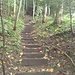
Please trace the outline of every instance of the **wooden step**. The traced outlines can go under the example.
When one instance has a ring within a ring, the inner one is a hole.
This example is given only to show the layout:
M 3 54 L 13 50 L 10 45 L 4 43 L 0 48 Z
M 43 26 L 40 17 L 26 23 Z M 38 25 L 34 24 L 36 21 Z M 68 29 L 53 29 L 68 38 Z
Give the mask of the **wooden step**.
M 21 33 L 21 37 L 29 37 L 33 35 L 30 33 Z
M 21 35 L 22 38 L 29 39 L 36 39 L 38 37 L 34 36 L 34 37 L 30 35 L 26 34 L 25 35 Z
M 22 58 L 43 58 L 44 56 L 44 54 L 42 53 L 24 53 L 22 56 Z
M 32 37 L 26 36 L 28 37 L 22 37 L 21 40 L 37 40 L 36 37 Z
M 34 38 L 30 37 L 22 37 L 21 40 L 36 40 Z
M 28 35 L 32 36 L 33 34 L 37 34 L 35 32 L 31 31 L 30 33 L 28 32 L 22 32 L 21 35 Z
M 31 36 L 31 33 L 21 33 L 22 36 Z
M 40 52 L 42 49 L 41 48 L 31 49 L 26 48 L 21 51 L 26 52 L 30 52 L 28 53 L 35 52 Z
M 42 57 L 42 59 L 30 58 L 23 58 L 21 64 L 23 66 L 34 66 L 47 65 L 48 64 L 48 60 L 47 59 L 43 59 Z
M 27 33 L 23 34 L 25 33 L 21 33 L 21 37 L 28 37 L 26 38 L 31 37 L 32 38 L 31 34 L 27 34 L 29 33 L 25 34 Z
M 20 73 L 16 73 L 15 75 L 51 75 L 50 72 L 18 72 Z
M 34 40 L 34 38 L 28 38 L 25 37 L 21 38 L 21 40 Z
M 41 45 L 37 44 L 25 44 L 24 46 L 31 48 L 34 48 L 41 47 Z
M 26 33 L 22 32 L 21 35 L 26 35 L 31 36 L 31 33 Z
M 23 29 L 22 33 L 31 33 L 31 31 L 35 30 L 33 29 L 35 28 L 30 25 L 29 25 L 27 26 L 26 26 L 24 30 Z
M 33 43 L 31 44 L 38 43 L 37 40 L 33 40 L 29 39 L 31 40 L 21 40 L 22 43 L 30 44 Z

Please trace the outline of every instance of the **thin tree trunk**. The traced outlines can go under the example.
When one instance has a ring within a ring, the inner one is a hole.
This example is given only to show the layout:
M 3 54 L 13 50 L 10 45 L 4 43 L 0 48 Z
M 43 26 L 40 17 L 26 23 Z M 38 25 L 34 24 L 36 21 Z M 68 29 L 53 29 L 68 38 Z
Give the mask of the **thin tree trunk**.
M 56 12 L 56 16 L 54 21 L 53 24 L 61 24 L 62 22 L 63 10 L 63 0 L 62 0 L 62 4 L 58 4 L 58 6 Z
M 14 0 L 14 16 L 16 16 L 16 0 Z
M 25 14 L 25 0 L 23 0 L 23 17 Z
M 10 1 L 8 0 L 8 4 L 7 11 L 8 9 L 7 14 L 8 14 L 7 17 L 9 17 L 10 13 Z
M 47 5 L 46 3 L 43 11 L 43 20 L 42 21 L 43 23 L 46 22 L 47 10 Z
M 20 0 L 20 3 L 17 15 L 16 16 L 16 20 L 15 21 L 13 30 L 15 31 L 16 30 L 16 26 L 19 16 L 22 4 L 22 0 Z
M 70 6 L 69 6 L 70 18 L 70 25 L 71 35 L 72 43 L 73 41 L 73 31 L 72 20 L 72 11 Z
M 28 1 L 26 0 L 25 1 L 25 9 L 27 13 L 28 4 Z
M 57 7 L 56 14 L 56 16 L 53 23 L 51 24 L 59 24 L 58 21 L 59 23 L 58 19 L 59 21 L 59 16 L 62 16 L 59 14 L 61 6 L 60 3 Z
M 34 20 L 35 8 L 35 0 L 33 0 L 33 20 Z
M 1 14 L 1 17 L 2 29 L 3 40 L 3 44 L 2 57 L 2 65 L 3 71 L 3 75 L 5 75 L 5 67 L 4 63 L 5 53 L 5 37 L 4 28 L 4 24 L 3 19 Z
M 48 16 L 50 16 L 50 4 L 48 7 Z
M 45 9 L 44 18 L 46 21 L 47 11 L 47 4 L 45 4 Z
M 1 19 L 2 29 L 3 40 L 3 44 L 2 57 L 2 61 L 1 59 L 2 63 L 3 75 L 5 75 L 5 67 L 4 62 L 5 50 L 5 37 L 4 28 L 4 24 L 2 16 L 2 0 L 0 0 L 0 15 Z

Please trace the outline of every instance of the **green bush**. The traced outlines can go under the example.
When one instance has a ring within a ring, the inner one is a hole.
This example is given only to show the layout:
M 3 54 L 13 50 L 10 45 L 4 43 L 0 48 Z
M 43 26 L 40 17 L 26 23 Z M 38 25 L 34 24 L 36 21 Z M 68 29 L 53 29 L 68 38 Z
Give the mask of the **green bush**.
M 20 34 L 23 28 L 23 21 L 20 17 L 17 24 L 17 30 L 15 31 L 13 31 L 14 21 L 13 19 L 12 21 L 13 17 L 11 17 L 8 19 L 5 18 L 3 19 L 4 23 L 5 28 L 4 26 L 5 32 L 5 37 L 6 41 L 5 39 L 6 49 L 6 54 L 9 54 L 10 52 L 17 51 L 17 52 L 21 51 L 21 43 L 20 45 L 21 41 L 21 35 Z M 1 22 L 0 25 L 0 34 L 2 30 Z M 0 48 L 2 48 L 2 46 L 3 40 L 0 45 Z M 2 39 L 2 35 L 0 35 L 0 36 Z M 0 39 L 0 40 L 1 40 L 1 39 Z

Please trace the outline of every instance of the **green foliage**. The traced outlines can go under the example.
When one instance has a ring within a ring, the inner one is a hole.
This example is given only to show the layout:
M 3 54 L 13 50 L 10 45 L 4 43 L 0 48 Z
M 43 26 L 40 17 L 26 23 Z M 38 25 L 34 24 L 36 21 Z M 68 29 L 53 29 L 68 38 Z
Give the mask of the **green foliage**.
M 51 35 L 53 35 L 65 32 L 66 31 L 70 31 L 70 21 L 69 14 L 65 15 L 64 16 L 62 22 L 63 23 L 59 25 L 59 24 L 52 25 L 53 20 L 52 17 L 47 17 L 48 21 L 48 22 L 43 24 L 43 25 L 38 24 L 37 27 L 38 32 L 38 36 L 42 37 L 46 37 L 48 33 Z M 74 29 L 75 27 L 75 21 L 74 23 L 75 18 L 73 16 L 73 20 L 72 23 Z
M 42 9 L 44 9 L 40 6 L 37 6 L 37 9 L 35 13 L 35 17 L 39 17 L 42 13 Z
M 8 19 L 4 18 L 3 21 L 4 19 L 5 30 L 6 44 L 6 54 L 10 54 L 8 53 L 15 51 L 19 52 L 21 49 L 21 43 L 20 45 L 21 41 L 21 37 L 20 33 L 23 27 L 23 20 L 20 18 L 19 18 L 17 26 L 17 30 L 15 31 L 13 31 L 14 22 L 13 19 L 12 21 L 13 17 L 11 17 Z M 2 48 L 3 42 L 0 42 L 0 48 Z M 1 23 L 0 25 L 0 30 L 3 30 L 1 28 Z M 0 32 L 1 32 L 2 31 L 0 31 Z M 2 37 L 2 36 L 1 35 L 1 37 Z M 1 40 L 1 39 L 0 38 L 0 40 Z

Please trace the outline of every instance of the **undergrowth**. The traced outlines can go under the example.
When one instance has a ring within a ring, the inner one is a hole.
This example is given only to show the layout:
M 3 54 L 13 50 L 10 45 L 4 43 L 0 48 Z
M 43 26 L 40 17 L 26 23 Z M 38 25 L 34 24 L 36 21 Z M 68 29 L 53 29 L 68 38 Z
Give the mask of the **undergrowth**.
M 50 62 L 49 66 L 50 64 L 50 68 L 51 66 L 55 69 L 56 69 L 57 72 L 58 70 L 58 69 L 63 73 L 64 71 L 65 75 L 68 73 L 70 73 L 68 75 L 73 74 L 74 75 L 75 73 L 74 69 L 75 71 L 75 65 L 74 67 L 71 61 L 70 61 L 68 57 L 66 57 L 63 53 L 62 55 L 63 50 L 69 57 L 70 55 L 70 59 L 71 57 L 74 62 L 75 51 L 74 48 L 75 50 L 74 44 L 75 46 L 75 38 L 73 37 L 72 36 L 71 33 L 70 24 L 69 15 L 66 15 L 63 17 L 62 24 L 58 24 L 52 25 L 53 19 L 48 17 L 48 22 L 41 24 L 39 21 L 37 25 L 36 24 L 37 31 L 37 35 L 44 41 L 42 42 L 46 44 L 44 46 L 46 50 L 45 51 L 49 56 Z M 75 27 L 75 23 L 74 20 L 75 20 L 73 17 L 73 24 L 72 22 L 73 29 Z M 67 64 L 64 64 L 64 68 L 62 64 L 59 63 L 65 63 Z M 55 67 L 58 65 L 60 67 Z M 57 61 L 59 61 L 58 63 L 57 65 Z M 73 38 L 73 40 L 72 42 L 72 38 Z M 59 69 L 63 68 L 62 69 L 62 70 Z M 61 48 L 61 53 L 60 51 Z M 59 49 L 56 49 L 57 48 Z
M 51 18 L 47 17 L 48 21 L 47 22 L 42 24 L 39 22 L 38 21 L 37 28 L 38 32 L 38 36 L 42 37 L 46 37 L 49 33 L 50 36 L 57 34 L 62 33 L 66 31 L 71 31 L 70 26 L 70 24 L 69 20 L 70 22 L 68 15 L 66 15 L 63 17 L 62 24 L 58 24 L 52 25 L 53 19 L 50 17 Z M 73 18 L 73 24 L 72 25 L 74 30 L 75 26 L 75 23 Z
M 3 18 L 4 23 L 5 35 L 5 42 L 6 48 L 6 52 L 7 56 L 10 52 L 18 51 L 17 52 L 21 51 L 21 43 L 20 45 L 21 41 L 21 34 L 20 36 L 21 31 L 23 28 L 23 21 L 20 17 L 17 24 L 17 30 L 15 31 L 13 31 L 14 22 L 13 17 L 12 15 L 11 17 L 8 18 L 10 19 Z M 3 41 L 2 36 L 2 30 L 1 21 L 0 24 L 0 42 L 1 40 L 0 45 L 0 50 L 2 50 L 3 44 L 3 43 L 2 39 Z M 0 51 L 0 52 L 1 52 L 2 51 Z

